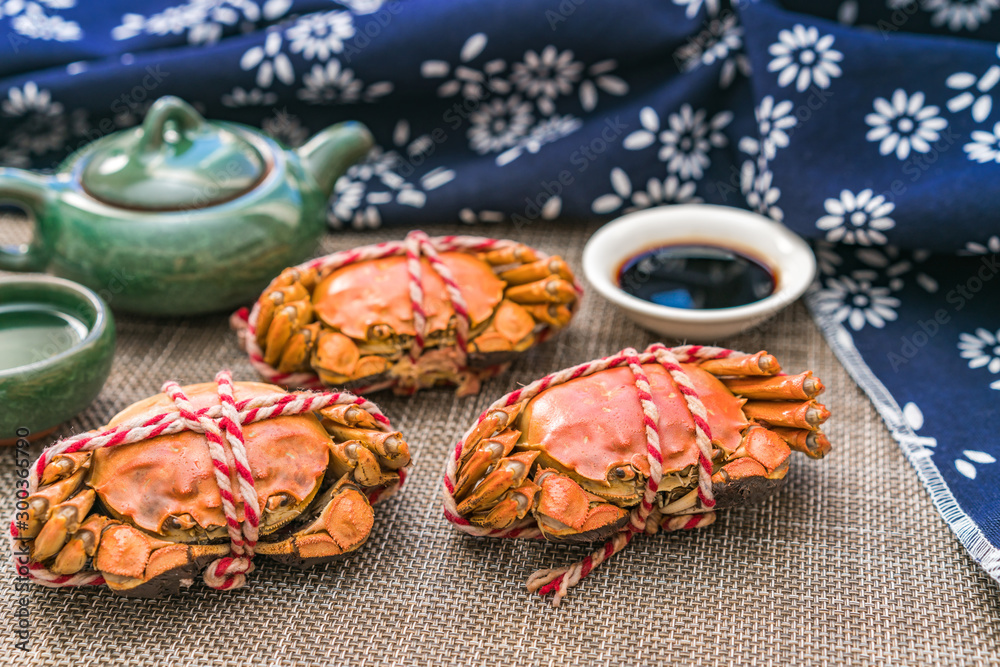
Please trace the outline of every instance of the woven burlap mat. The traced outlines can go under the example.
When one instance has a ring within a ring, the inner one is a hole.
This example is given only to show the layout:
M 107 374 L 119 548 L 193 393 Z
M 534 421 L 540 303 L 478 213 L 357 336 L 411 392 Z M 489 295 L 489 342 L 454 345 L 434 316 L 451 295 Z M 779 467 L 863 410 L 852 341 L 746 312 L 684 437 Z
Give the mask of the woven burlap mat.
M 300 572 L 263 559 L 246 588 L 224 594 L 197 584 L 181 596 L 153 601 L 121 599 L 102 589 L 36 589 L 30 593 L 30 652 L 17 651 L 6 628 L 0 640 L 0 665 L 264 665 L 375 664 L 620 665 L 645 664 L 1000 664 L 1000 588 L 975 565 L 941 519 L 912 469 L 867 400 L 835 358 L 800 303 L 761 327 L 724 343 L 741 350 L 769 349 L 789 370 L 814 369 L 829 388 L 823 399 L 834 413 L 827 430 L 836 448 L 825 461 L 795 455 L 785 489 L 761 505 L 723 512 L 715 525 L 705 530 L 638 539 L 574 590 L 558 610 L 525 590 L 524 581 L 535 568 L 567 564 L 584 555 L 585 549 L 520 541 L 476 539 L 455 532 L 441 517 L 440 483 L 444 457 L 477 414 L 496 397 L 547 372 L 655 340 L 591 292 L 570 329 L 516 362 L 509 372 L 486 383 L 480 396 L 461 399 L 442 389 L 407 398 L 373 395 L 413 447 L 417 464 L 401 495 L 377 507 L 375 529 L 366 545 L 343 561 Z M 166 321 L 119 316 L 117 356 L 109 382 L 91 408 L 61 429 L 65 434 L 96 427 L 131 403 L 157 392 L 163 380 L 204 381 L 225 366 L 239 379 L 256 379 L 221 315 Z M 523 229 L 500 227 L 476 228 L 477 233 L 518 239 L 580 265 L 581 248 L 595 226 L 552 226 L 546 222 Z M 403 236 L 399 231 L 330 235 L 322 245 L 326 252 Z M 1 452 L 0 484 L 4 517 L 12 510 L 13 455 Z M 10 570 L 4 567 L 0 582 L 9 628 L 16 598 Z M 24 227 L 0 221 L 0 244 L 23 237 Z M 452 226 L 429 233 L 456 233 Z

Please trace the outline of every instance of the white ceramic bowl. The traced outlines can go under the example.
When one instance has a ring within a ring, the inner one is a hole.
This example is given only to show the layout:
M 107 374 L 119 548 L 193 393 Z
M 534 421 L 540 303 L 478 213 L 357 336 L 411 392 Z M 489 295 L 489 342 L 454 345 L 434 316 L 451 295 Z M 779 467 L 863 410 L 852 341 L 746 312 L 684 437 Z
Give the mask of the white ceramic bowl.
M 631 213 L 610 222 L 595 233 L 587 243 L 583 256 L 583 273 L 597 292 L 623 309 L 630 318 L 643 327 L 665 336 L 689 342 L 711 342 L 740 333 L 769 318 L 801 296 L 815 277 L 816 263 L 812 250 L 802 239 L 782 225 L 755 213 L 725 206 L 691 204 L 664 206 Z M 700 243 L 728 247 L 763 262 L 776 277 L 776 291 L 762 300 L 736 307 L 711 309 L 684 309 L 655 304 L 626 293 L 617 285 L 617 273 L 624 261 L 642 252 L 659 246 L 680 243 Z

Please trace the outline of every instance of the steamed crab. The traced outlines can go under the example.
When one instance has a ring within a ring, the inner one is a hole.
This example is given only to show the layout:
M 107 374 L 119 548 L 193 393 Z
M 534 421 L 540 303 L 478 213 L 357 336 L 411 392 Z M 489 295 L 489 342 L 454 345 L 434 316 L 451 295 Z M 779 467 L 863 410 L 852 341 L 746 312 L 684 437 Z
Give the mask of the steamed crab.
M 628 365 L 608 368 L 549 386 L 526 400 L 495 404 L 463 441 L 450 492 L 461 521 L 502 536 L 509 529 L 533 523 L 547 540 L 587 542 L 606 538 L 624 529 L 643 498 L 650 475 L 646 423 L 634 376 Z M 678 384 L 661 364 L 648 358 L 642 364 L 658 414 L 657 433 L 663 470 L 651 511 L 657 521 L 685 524 L 690 517 L 682 516 L 706 511 L 699 498 L 699 467 L 710 465 L 714 510 L 754 502 L 780 486 L 788 470 L 791 450 L 821 459 L 831 447 L 820 427 L 830 412 L 814 399 L 825 387 L 810 371 L 794 375 L 779 375 L 780 367 L 775 357 L 763 352 L 680 364 L 705 408 L 711 436 L 711 459 L 701 464 L 694 417 Z
M 152 597 L 174 592 L 189 584 L 209 561 L 226 555 L 231 550 L 222 496 L 204 434 L 182 431 L 129 444 L 55 455 L 42 468 L 37 489 L 27 499 L 28 510 L 16 536 L 29 546 L 30 561 L 65 579 L 94 570 L 113 591 L 122 595 Z M 396 486 L 410 460 L 408 446 L 399 433 L 387 430 L 360 404 L 333 404 L 314 412 L 275 417 L 243 425 L 246 453 L 260 511 L 257 553 L 294 565 L 307 566 L 328 561 L 360 547 L 366 540 L 374 522 L 369 500 Z M 133 404 L 110 421 L 108 428 L 178 410 L 164 393 Z M 203 383 L 182 388 L 196 411 L 220 405 L 215 383 Z M 236 402 L 266 396 L 292 397 L 276 386 L 242 381 L 233 385 Z M 244 497 L 233 484 L 236 521 L 243 522 L 248 511 Z M 235 467 L 232 451 L 226 453 L 227 468 Z
M 323 384 L 351 387 L 366 391 L 392 386 L 402 394 L 438 384 L 456 384 L 460 394 L 476 393 L 481 379 L 496 372 L 513 357 L 569 323 L 581 291 L 563 259 L 549 256 L 520 243 L 470 237 L 429 238 L 421 232 L 411 232 L 405 242 L 360 248 L 285 270 L 265 291 L 257 302 L 251 335 L 256 346 L 258 369 L 278 381 L 286 374 L 314 372 Z M 413 263 L 403 253 L 407 247 L 417 248 L 419 280 L 414 279 Z

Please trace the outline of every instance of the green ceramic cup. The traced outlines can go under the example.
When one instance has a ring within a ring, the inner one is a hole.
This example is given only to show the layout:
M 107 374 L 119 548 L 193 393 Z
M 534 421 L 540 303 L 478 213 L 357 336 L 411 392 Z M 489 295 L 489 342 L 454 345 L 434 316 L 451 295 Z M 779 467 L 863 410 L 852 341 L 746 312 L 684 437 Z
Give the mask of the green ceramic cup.
M 109 374 L 115 347 L 115 326 L 110 310 L 97 294 L 83 286 L 60 278 L 38 275 L 0 278 L 0 443 L 8 444 L 20 438 L 35 439 L 84 410 L 100 392 Z

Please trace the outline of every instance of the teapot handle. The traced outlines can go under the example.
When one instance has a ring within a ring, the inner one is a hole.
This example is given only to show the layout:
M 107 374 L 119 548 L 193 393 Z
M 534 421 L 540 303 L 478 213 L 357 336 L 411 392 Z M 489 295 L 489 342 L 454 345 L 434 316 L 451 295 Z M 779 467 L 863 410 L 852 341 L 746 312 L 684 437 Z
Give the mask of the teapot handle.
M 9 168 L 0 168 L 0 203 L 12 203 L 26 210 L 32 219 L 34 227 L 32 242 L 26 247 L 21 249 L 15 246 L 0 246 L 0 270 L 23 272 L 43 271 L 48 263 L 49 251 L 45 243 L 44 229 L 49 223 L 49 194 L 51 185 L 46 177 L 25 170 Z
M 173 121 L 176 129 L 181 134 L 199 129 L 205 122 L 204 118 L 188 103 L 175 96 L 164 96 L 155 102 L 149 110 L 143 123 L 143 133 L 138 145 L 139 151 L 159 150 L 164 142 L 167 122 Z

